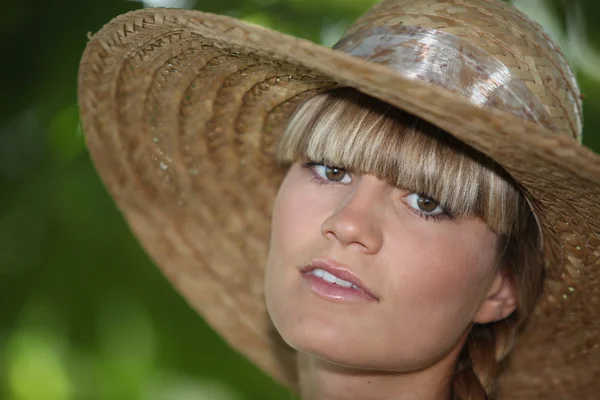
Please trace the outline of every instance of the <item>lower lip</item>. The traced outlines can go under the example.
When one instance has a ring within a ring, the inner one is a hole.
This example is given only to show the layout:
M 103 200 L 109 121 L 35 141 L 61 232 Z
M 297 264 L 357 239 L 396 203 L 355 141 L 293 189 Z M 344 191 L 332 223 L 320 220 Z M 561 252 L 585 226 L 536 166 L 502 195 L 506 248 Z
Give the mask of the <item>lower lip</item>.
M 303 276 L 308 283 L 313 293 L 317 294 L 321 297 L 338 302 L 363 302 L 367 301 L 370 302 L 377 301 L 377 299 L 361 290 L 345 287 L 328 282 L 309 273 L 303 273 Z

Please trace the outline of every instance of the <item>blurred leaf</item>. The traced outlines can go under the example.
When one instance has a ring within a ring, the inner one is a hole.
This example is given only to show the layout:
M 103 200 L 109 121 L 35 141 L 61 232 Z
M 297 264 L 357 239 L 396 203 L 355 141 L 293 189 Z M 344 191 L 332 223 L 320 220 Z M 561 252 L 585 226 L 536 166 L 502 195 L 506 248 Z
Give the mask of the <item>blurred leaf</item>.
M 50 140 L 49 145 L 49 155 L 50 159 L 53 164 L 60 165 L 72 160 L 77 155 L 85 149 L 85 143 L 83 133 L 79 121 L 79 108 L 75 103 L 60 110 L 50 122 L 49 127 Z
M 189 400 L 241 400 L 245 398 L 225 382 L 214 379 L 196 379 L 189 377 L 185 377 L 178 374 L 173 374 L 163 373 L 156 376 L 150 376 L 144 388 L 140 400 L 161 400 L 166 399 Z
M 6 347 L 6 355 L 7 375 L 11 394 L 14 400 L 67 400 L 72 398 L 72 384 L 68 371 L 69 346 L 65 337 L 56 329 L 57 325 L 48 317 L 54 312 L 46 306 L 32 304 L 24 310 L 20 323 L 7 340 Z
M 260 13 L 256 13 L 249 15 L 244 16 L 242 19 L 247 22 L 261 26 L 267 28 L 274 28 L 274 26 L 273 22 L 271 18 L 267 13 L 261 12 Z

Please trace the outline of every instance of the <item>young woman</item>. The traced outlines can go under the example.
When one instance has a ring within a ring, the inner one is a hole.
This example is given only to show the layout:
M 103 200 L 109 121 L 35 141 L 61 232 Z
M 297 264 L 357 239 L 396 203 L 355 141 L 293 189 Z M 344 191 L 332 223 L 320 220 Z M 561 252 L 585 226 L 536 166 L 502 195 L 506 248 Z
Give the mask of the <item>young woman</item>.
M 286 342 L 298 351 L 301 390 L 305 398 L 448 399 L 451 391 L 459 398 L 483 398 L 492 385 L 496 367 L 512 347 L 519 324 L 527 317 L 541 289 L 542 267 L 538 228 L 528 205 L 517 185 L 492 161 L 455 140 L 432 125 L 348 88 L 312 97 L 295 113 L 281 142 L 280 160 L 293 162 L 278 193 L 273 215 L 273 225 L 266 277 L 266 297 L 270 318 Z
M 600 389 L 599 259 L 600 163 L 597 155 L 581 146 L 581 107 L 577 85 L 566 59 L 539 26 L 508 5 L 490 0 L 385 0 L 359 19 L 332 50 L 225 17 L 184 10 L 143 10 L 117 17 L 92 38 L 82 58 L 79 85 L 81 115 L 91 154 L 100 175 L 138 237 L 159 266 L 195 309 L 237 349 L 279 380 L 298 390 L 303 399 L 533 399 L 594 398 Z

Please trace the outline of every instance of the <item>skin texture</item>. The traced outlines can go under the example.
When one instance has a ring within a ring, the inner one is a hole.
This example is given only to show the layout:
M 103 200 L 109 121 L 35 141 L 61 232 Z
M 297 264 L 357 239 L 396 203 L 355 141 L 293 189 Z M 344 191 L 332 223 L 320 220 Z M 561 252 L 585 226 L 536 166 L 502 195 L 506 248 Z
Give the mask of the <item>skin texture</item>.
M 418 195 L 390 185 L 374 176 L 347 174 L 344 170 L 334 176 L 323 166 L 304 166 L 296 162 L 291 167 L 278 193 L 273 212 L 272 236 L 265 280 L 267 308 L 274 325 L 285 341 L 299 352 L 298 361 L 302 399 L 449 399 L 451 374 L 470 324 L 496 321 L 506 317 L 516 308 L 514 290 L 495 263 L 497 236 L 482 220 L 419 215 Z M 315 294 L 300 269 L 316 258 L 335 260 L 357 275 L 379 301 L 349 302 L 332 301 Z

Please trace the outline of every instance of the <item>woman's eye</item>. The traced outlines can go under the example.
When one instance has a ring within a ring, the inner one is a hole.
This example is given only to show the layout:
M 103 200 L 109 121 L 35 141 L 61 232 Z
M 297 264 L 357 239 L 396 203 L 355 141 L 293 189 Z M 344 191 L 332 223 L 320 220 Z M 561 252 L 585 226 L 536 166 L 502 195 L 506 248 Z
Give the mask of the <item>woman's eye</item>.
M 353 180 L 350 175 L 345 169 L 326 165 L 318 164 L 314 166 L 314 170 L 317 175 L 322 179 L 330 182 L 348 184 Z
M 416 211 L 423 214 L 428 215 L 435 215 L 444 214 L 445 211 L 434 199 L 414 193 L 412 193 L 404 198 L 407 204 Z

